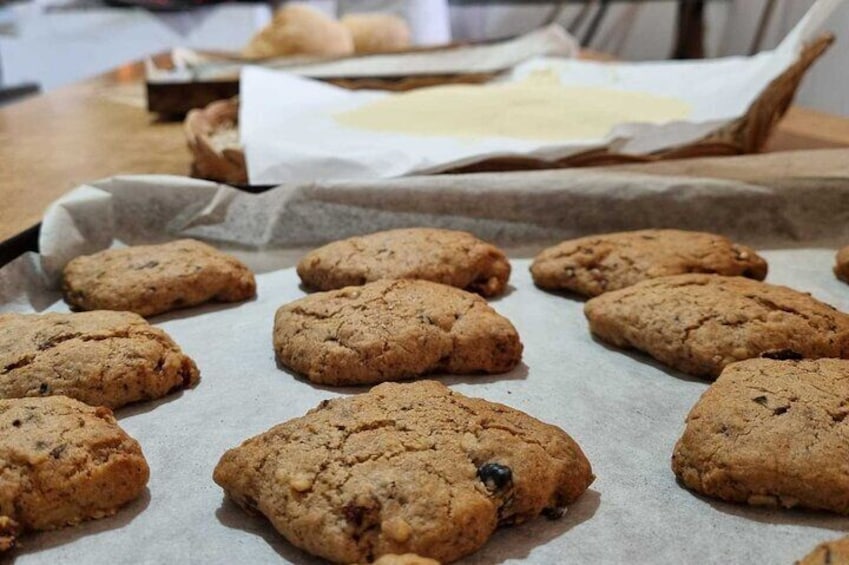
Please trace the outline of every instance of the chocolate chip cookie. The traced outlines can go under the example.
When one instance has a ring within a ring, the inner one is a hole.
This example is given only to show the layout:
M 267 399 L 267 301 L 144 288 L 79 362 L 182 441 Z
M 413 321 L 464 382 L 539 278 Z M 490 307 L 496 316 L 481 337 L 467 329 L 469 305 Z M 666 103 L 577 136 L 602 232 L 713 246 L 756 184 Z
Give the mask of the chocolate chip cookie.
M 297 272 L 306 287 L 317 290 L 330 290 L 385 279 L 419 279 L 437 282 L 475 292 L 488 297 L 499 295 L 504 291 L 511 269 L 504 252 L 466 232 L 424 228 L 413 228 L 385 231 L 334 242 L 312 251 L 298 263 Z
M 652 229 L 597 235 L 566 241 L 544 250 L 536 256 L 530 268 L 534 282 L 540 288 L 552 290 L 564 290 L 588 297 L 596 296 L 608 291 L 617 290 L 650 278 L 689 273 L 714 273 L 729 276 L 742 276 L 762 281 L 767 273 L 767 263 L 750 248 L 737 244 L 722 236 L 708 233 L 667 229 L 663 230 Z
M 849 361 L 838 359 L 787 361 L 752 359 L 729 365 L 718 379 L 703 395 L 687 417 L 686 429 L 675 447 L 672 463 L 674 473 L 686 487 L 704 495 L 734 502 L 789 508 L 795 506 L 849 514 L 849 474 L 845 465 L 849 457 L 849 429 L 844 421 L 849 411 Z
M 141 317 L 130 312 L 94 311 L 69 314 L 0 314 L 0 398 L 12 398 L 65 395 L 94 406 L 101 405 L 116 408 L 137 401 L 159 398 L 173 391 L 195 385 L 200 377 L 195 364 L 164 331 L 149 324 Z
M 148 481 L 149 469 L 138 443 L 127 435 L 118 425 L 109 409 L 104 407 L 93 407 L 63 396 L 0 400 L 0 532 L 0 544 L 10 547 L 19 531 L 54 529 L 112 515 L 122 506 L 138 497 Z
M 801 561 L 797 561 L 795 565 L 849 565 L 849 536 L 841 538 L 820 544 L 810 553 L 804 557 Z
M 131 311 L 146 317 L 211 301 L 228 302 L 242 301 L 256 296 L 256 285 L 254 275 L 244 264 L 234 258 L 198 241 L 186 239 L 159 245 L 147 245 L 107 250 L 88 256 L 77 257 L 66 265 L 63 275 L 63 293 L 66 302 L 75 310 L 108 310 Z
M 214 479 L 235 502 L 249 511 L 262 513 L 293 545 L 336 563 L 367 563 L 387 553 L 413 553 L 448 563 L 478 550 L 499 525 L 522 523 L 544 512 L 554 518 L 583 494 L 594 479 L 590 465 L 580 448 L 564 431 L 503 405 L 464 396 L 432 380 L 413 383 L 385 383 L 364 394 L 324 401 L 305 416 L 280 424 L 226 452 L 215 469 Z
M 333 385 L 349 385 L 408 379 L 434 372 L 444 372 L 456 374 L 508 372 L 520 362 L 523 347 L 513 325 L 489 306 L 482 297 L 448 286 L 421 280 L 383 280 L 356 287 L 314 294 L 281 307 L 276 313 L 273 341 L 279 363 L 317 383 Z
M 591 331 L 602 340 L 615 346 L 641 350 L 673 368 L 699 377 L 716 378 L 725 366 L 732 362 L 754 357 L 791 358 L 849 357 L 849 316 L 805 294 L 786 287 L 773 285 L 745 278 L 698 274 L 686 274 L 648 280 L 620 290 L 606 293 L 588 301 L 584 307 Z
M 836 256 L 836 263 L 834 267 L 834 272 L 837 278 L 845 282 L 849 283 L 849 245 L 839 250 Z

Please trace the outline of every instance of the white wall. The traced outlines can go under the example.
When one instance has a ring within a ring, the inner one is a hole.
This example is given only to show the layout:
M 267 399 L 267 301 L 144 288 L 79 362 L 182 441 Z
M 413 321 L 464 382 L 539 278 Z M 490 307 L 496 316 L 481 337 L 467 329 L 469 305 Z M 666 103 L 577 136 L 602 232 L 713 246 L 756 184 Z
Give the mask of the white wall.
M 40 82 L 46 90 L 116 67 L 120 64 L 179 45 L 224 49 L 242 46 L 269 15 L 266 6 L 245 4 L 221 5 L 186 14 L 153 15 L 139 10 L 92 9 L 44 13 L 42 4 L 58 0 L 37 0 L 0 9 L 7 15 L 13 15 L 18 29 L 17 36 L 0 35 L 0 52 L 6 85 L 30 79 Z M 669 0 L 646 0 L 633 3 L 614 3 L 590 46 L 625 60 L 667 59 L 673 44 L 676 2 Z M 849 1 L 845 1 L 826 27 L 837 34 L 838 41 L 808 74 L 796 100 L 799 104 L 849 116 Z M 539 25 L 555 5 L 519 4 L 511 6 L 500 4 L 451 7 L 451 29 L 456 39 L 500 37 L 525 32 Z M 709 57 L 747 54 L 765 0 L 728 0 L 707 2 L 706 48 Z M 802 15 L 814 0 L 778 0 L 762 48 L 773 48 Z M 415 4 L 427 7 L 434 13 L 445 12 L 436 5 L 446 5 L 444 0 L 341 0 L 310 0 L 329 11 L 403 5 L 395 10 L 406 14 Z M 420 26 L 422 36 L 443 37 L 446 25 Z M 569 23 L 581 7 L 570 3 L 559 21 Z
M 622 60 L 650 60 L 667 58 L 673 45 L 675 26 L 676 2 L 647 0 L 641 3 L 613 3 L 589 47 L 615 55 Z M 837 34 L 837 41 L 830 50 L 809 72 L 798 94 L 797 103 L 830 112 L 849 116 L 849 1 L 845 1 L 825 27 Z M 730 0 L 707 2 L 705 41 L 707 56 L 747 55 L 766 0 Z M 543 21 L 551 6 L 532 5 L 518 6 L 465 6 L 452 9 L 452 24 L 455 36 L 475 38 L 504 36 L 528 31 Z M 773 48 L 813 4 L 813 0 L 777 0 L 762 46 L 763 50 Z M 581 8 L 576 5 L 569 5 L 560 20 L 564 24 L 570 23 Z M 582 29 L 576 35 L 582 37 Z

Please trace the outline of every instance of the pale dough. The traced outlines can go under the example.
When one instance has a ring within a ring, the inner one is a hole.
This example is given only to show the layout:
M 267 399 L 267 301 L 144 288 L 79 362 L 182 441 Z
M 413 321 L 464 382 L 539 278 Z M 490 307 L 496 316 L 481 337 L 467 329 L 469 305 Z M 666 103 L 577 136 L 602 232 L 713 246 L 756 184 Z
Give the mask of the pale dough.
M 691 106 L 682 100 L 645 93 L 604 88 L 563 86 L 548 80 L 527 80 L 519 83 L 480 85 L 452 85 L 424 88 L 404 93 L 390 95 L 352 110 L 336 114 L 335 119 L 343 125 L 355 128 L 415 135 L 472 138 L 504 137 L 546 141 L 559 141 L 603 138 L 616 125 L 628 122 L 662 123 L 688 118 Z

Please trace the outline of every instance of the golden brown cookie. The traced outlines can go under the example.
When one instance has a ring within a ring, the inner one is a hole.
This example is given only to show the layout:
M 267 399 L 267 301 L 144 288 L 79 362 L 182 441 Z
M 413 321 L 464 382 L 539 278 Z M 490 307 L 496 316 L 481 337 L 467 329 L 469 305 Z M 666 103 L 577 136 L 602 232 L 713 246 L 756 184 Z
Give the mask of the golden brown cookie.
M 339 22 L 350 31 L 354 45 L 355 53 L 371 53 L 388 52 L 402 50 L 409 47 L 411 33 L 408 25 L 403 19 L 390 14 L 380 13 L 356 13 L 344 15 Z
M 834 267 L 834 272 L 837 278 L 845 282 L 849 283 L 849 245 L 839 250 L 836 256 L 836 263 Z
M 448 286 L 426 281 L 408 280 L 384 280 L 361 286 L 314 294 L 283 306 L 276 312 L 273 340 L 278 362 L 317 383 L 336 385 L 371 384 L 386 381 L 408 379 L 435 372 L 458 374 L 508 372 L 520 362 L 523 347 L 514 326 L 494 310 L 479 296 Z
M 763 281 L 767 273 L 767 263 L 750 248 L 734 243 L 725 237 L 709 233 L 668 229 L 664 230 L 641 230 L 597 235 L 566 241 L 544 250 L 537 255 L 530 268 L 535 284 L 540 288 L 552 290 L 564 290 L 590 297 L 609 291 L 621 289 L 647 279 L 687 273 L 712 273 L 730 276 L 742 276 Z
M 787 359 L 831 357 L 849 357 L 849 316 L 807 294 L 785 287 L 768 284 L 741 277 L 724 277 L 716 275 L 687 274 L 648 280 L 620 290 L 609 292 L 587 301 L 585 311 L 592 333 L 604 341 L 618 347 L 637 349 L 678 370 L 705 378 L 716 378 L 725 366 L 732 362 L 760 356 Z
M 242 52 L 243 56 L 250 58 L 261 58 L 302 55 L 324 56 L 325 57 L 350 55 L 354 50 L 354 43 L 350 31 L 343 25 L 319 11 L 307 5 L 299 3 L 292 3 L 284 6 L 277 10 L 272 21 L 252 38 Z
M 17 535 L 17 530 L 48 530 L 112 515 L 122 506 L 138 497 L 148 481 L 149 469 L 138 443 L 127 435 L 119 426 L 108 408 L 90 406 L 63 396 L 0 400 L 0 521 L 0 539 Z M 4 523 L 8 526 L 6 532 L 1 531 Z
M 840 359 L 781 361 L 766 359 L 753 359 L 729 365 L 718 379 L 703 395 L 688 415 L 686 429 L 675 447 L 672 463 L 673 471 L 686 487 L 704 495 L 734 502 L 789 508 L 800 507 L 849 514 L 849 473 L 845 467 L 849 457 L 849 429 L 844 421 L 849 412 L 849 361 Z
M 594 479 L 590 465 L 580 448 L 564 431 L 503 405 L 464 396 L 432 380 L 405 384 L 385 383 L 364 394 L 324 401 L 305 416 L 281 424 L 225 453 L 215 469 L 214 480 L 244 509 L 261 513 L 295 546 L 336 563 L 367 563 L 382 555 L 413 553 L 448 563 L 478 550 L 499 525 L 522 523 L 544 512 L 555 518 L 584 492 Z
M 92 255 L 78 257 L 67 264 L 64 270 L 63 291 L 65 301 L 75 310 L 118 310 L 134 312 L 143 316 L 150 316 L 211 301 L 228 302 L 244 301 L 256 295 L 256 285 L 253 273 L 240 261 L 198 241 L 186 239 L 159 245 L 148 245 L 106 250 Z
M 95 406 L 100 405 L 116 408 L 132 402 L 159 398 L 179 389 L 194 386 L 199 380 L 198 369 L 165 332 L 148 324 L 144 319 L 133 313 L 106 310 L 71 314 L 0 314 L 0 398 L 13 398 L 64 395 Z
M 490 296 L 502 294 L 510 274 L 510 265 L 503 251 L 478 239 L 468 232 L 425 228 L 412 228 L 385 231 L 330 243 L 307 254 L 298 264 L 297 271 L 305 286 L 318 290 L 330 290 L 385 279 L 419 279 L 433 281 Z
M 849 536 L 848 536 L 820 544 L 810 553 L 804 557 L 801 561 L 797 561 L 795 565 L 849 565 Z

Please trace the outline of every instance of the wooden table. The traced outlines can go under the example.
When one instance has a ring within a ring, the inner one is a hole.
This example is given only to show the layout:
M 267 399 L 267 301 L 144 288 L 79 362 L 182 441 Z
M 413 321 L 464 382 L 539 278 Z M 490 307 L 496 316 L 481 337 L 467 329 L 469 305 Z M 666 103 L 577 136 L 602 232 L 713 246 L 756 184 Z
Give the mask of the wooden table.
M 142 64 L 136 63 L 126 65 L 102 76 L 25 100 L 0 109 L 0 243 L 15 237 L 35 238 L 35 229 L 48 205 L 74 187 L 91 180 L 119 174 L 164 174 L 187 175 L 191 165 L 180 122 L 160 122 L 138 104 L 144 73 Z M 768 144 L 767 151 L 822 148 L 849 147 L 849 119 L 794 106 L 789 112 Z M 129 91 L 131 104 L 116 99 Z

